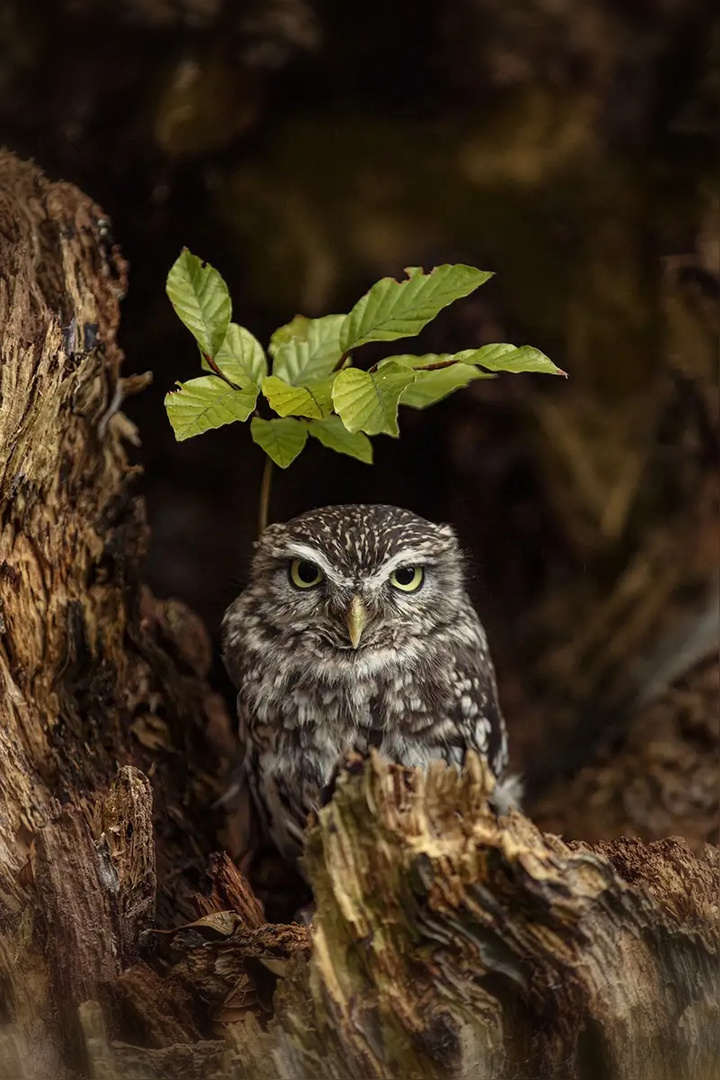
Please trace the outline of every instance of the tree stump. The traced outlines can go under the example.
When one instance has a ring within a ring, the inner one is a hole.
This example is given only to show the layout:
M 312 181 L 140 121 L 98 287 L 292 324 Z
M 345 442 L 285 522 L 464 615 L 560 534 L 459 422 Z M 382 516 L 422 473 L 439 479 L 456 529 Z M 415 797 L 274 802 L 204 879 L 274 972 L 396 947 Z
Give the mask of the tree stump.
M 207 685 L 211 654 L 205 630 L 183 604 L 153 599 L 140 578 L 148 532 L 125 447 L 137 438 L 119 406 L 145 379 L 121 377 L 116 335 L 127 270 L 99 208 L 70 184 L 48 182 L 37 168 L 4 153 L 0 160 L 0 1079 L 193 1077 L 197 1080 L 340 1078 L 562 1078 L 566 1080 L 715 1080 L 720 1073 L 718 849 L 701 845 L 694 855 L 682 840 L 569 843 L 542 833 L 521 813 L 499 820 L 488 801 L 493 779 L 473 757 L 460 774 L 440 766 L 423 775 L 378 760 L 352 763 L 308 834 L 307 864 L 317 905 L 312 927 L 268 925 L 248 884 L 227 856 L 215 855 L 222 822 L 214 810 L 231 729 L 224 703 Z
M 152 924 L 156 905 L 161 919 L 192 912 L 187 899 L 203 880 L 207 854 L 216 844 L 216 823 L 208 809 L 219 793 L 220 762 L 208 733 L 229 727 L 223 702 L 205 683 L 211 657 L 205 629 L 182 604 L 156 602 L 138 577 L 148 537 L 141 498 L 133 490 L 138 469 L 129 464 L 123 444 L 137 442 L 134 428 L 118 409 L 123 399 L 147 380 L 120 377 L 122 354 L 116 342 L 120 301 L 127 287 L 126 264 L 106 239 L 108 225 L 98 207 L 69 183 L 49 183 L 35 166 L 0 154 L 0 709 L 0 993 L 3 1023 L 13 1025 L 12 1039 L 23 1038 L 40 1073 L 56 1080 L 65 1064 L 80 1068 L 86 1058 L 77 1007 L 137 958 L 139 931 Z M 152 822 L 153 792 L 156 802 L 155 839 Z

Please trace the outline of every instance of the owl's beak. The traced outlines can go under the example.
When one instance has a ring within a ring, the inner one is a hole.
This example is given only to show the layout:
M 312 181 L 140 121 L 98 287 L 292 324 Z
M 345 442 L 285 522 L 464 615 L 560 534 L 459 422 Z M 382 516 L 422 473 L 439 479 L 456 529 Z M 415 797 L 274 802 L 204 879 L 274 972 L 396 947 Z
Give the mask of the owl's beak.
M 346 614 L 346 619 L 349 637 L 353 650 L 358 648 L 367 619 L 367 610 L 360 596 L 355 595 L 350 604 Z

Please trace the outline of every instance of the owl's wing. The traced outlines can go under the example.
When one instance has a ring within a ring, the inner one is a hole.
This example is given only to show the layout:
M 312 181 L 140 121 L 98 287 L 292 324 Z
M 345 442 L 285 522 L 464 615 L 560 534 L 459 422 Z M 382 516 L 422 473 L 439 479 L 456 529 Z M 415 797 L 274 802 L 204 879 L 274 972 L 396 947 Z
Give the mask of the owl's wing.
M 296 862 L 303 849 L 305 824 L 314 804 L 308 801 L 306 788 L 295 779 L 290 783 L 280 768 L 282 761 L 276 753 L 274 728 L 258 723 L 241 691 L 237 697 L 238 731 L 244 750 L 243 770 L 261 820 L 263 830 L 272 840 L 285 859 L 291 864 Z
M 448 696 L 444 704 L 443 717 L 450 724 L 445 729 L 451 760 L 463 755 L 467 749 L 472 749 L 487 760 L 496 777 L 502 777 L 507 767 L 508 753 L 505 723 L 499 702 L 494 668 L 489 652 L 485 635 L 479 620 L 475 618 L 467 626 L 467 632 L 460 641 L 456 639 L 449 663 L 449 678 Z
M 244 753 L 247 753 L 250 741 L 249 729 L 250 717 L 249 709 L 246 702 L 242 691 L 237 693 L 236 702 L 236 709 L 238 724 L 237 732 L 240 743 Z
M 305 826 L 309 814 L 314 807 L 303 798 L 303 790 L 296 784 L 288 783 L 282 773 L 273 767 L 273 761 L 263 760 L 263 753 L 252 743 L 245 759 L 245 773 L 266 835 L 270 836 L 283 857 L 291 864 L 296 864 L 299 871 L 303 873 L 302 866 L 296 862 L 303 851 Z
M 487 760 L 496 779 L 496 784 L 490 800 L 499 814 L 506 814 L 512 808 L 519 808 L 523 792 L 521 776 L 508 773 L 508 746 L 505 722 L 499 703 L 495 673 L 482 626 L 477 619 L 473 633 L 466 635 L 470 640 L 455 648 L 450 667 L 450 698 L 447 709 L 447 723 L 440 728 L 445 736 L 442 743 L 442 756 L 451 763 L 461 765 L 467 750 L 472 749 Z

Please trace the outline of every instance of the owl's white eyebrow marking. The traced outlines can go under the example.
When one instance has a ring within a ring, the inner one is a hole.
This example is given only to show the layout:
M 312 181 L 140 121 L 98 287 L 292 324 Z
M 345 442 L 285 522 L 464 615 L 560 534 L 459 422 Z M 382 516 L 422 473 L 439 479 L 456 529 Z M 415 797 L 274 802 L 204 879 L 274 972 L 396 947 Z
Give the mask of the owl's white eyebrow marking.
M 318 565 L 328 578 L 337 584 L 350 584 L 353 579 L 338 573 L 337 568 L 330 563 L 322 552 L 312 546 L 296 542 L 290 542 L 285 549 L 288 558 L 299 558 L 308 560 Z
M 385 581 L 394 570 L 400 566 L 407 565 L 432 565 L 435 561 L 432 556 L 428 557 L 428 552 L 422 548 L 408 548 L 391 557 L 375 571 L 367 576 L 366 580 L 367 584 L 372 585 Z

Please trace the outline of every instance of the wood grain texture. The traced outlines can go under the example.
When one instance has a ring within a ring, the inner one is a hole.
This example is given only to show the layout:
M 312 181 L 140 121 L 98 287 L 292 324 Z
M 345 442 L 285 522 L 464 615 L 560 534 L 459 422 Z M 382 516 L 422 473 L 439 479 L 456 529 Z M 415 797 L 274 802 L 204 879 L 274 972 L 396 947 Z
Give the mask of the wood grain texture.
M 126 265 L 116 248 L 107 247 L 102 210 L 72 185 L 47 181 L 38 168 L 5 152 L 0 153 L 0 898 L 0 1017 L 13 1026 L 9 1046 L 25 1045 L 35 1076 L 56 1080 L 66 1067 L 85 1067 L 76 1007 L 136 958 L 141 931 L 159 916 L 193 915 L 190 901 L 215 840 L 215 821 L 208 809 L 220 792 L 221 764 L 207 737 L 209 726 L 230 728 L 223 704 L 205 683 L 211 653 L 203 626 L 181 603 L 157 601 L 142 587 L 140 573 L 148 536 L 143 504 L 134 486 L 138 471 L 125 452 L 138 434 L 119 409 L 124 397 L 147 382 L 144 376 L 121 377 L 122 353 L 116 342 L 120 302 L 127 288 Z M 195 805 L 202 807 L 204 825 L 189 826 Z
M 294 928 L 296 940 L 280 973 L 270 1022 L 247 996 L 233 1008 L 229 995 L 215 1011 L 222 1052 L 202 1041 L 182 1052 L 202 1080 L 396 1078 L 526 1080 L 555 1076 L 564 1080 L 715 1080 L 720 1052 L 720 860 L 714 847 L 694 855 L 683 840 L 670 839 L 647 845 L 633 838 L 591 845 L 569 844 L 539 830 L 521 813 L 499 820 L 488 802 L 494 780 L 476 758 L 460 774 L 439 764 L 426 775 L 386 764 L 376 756 L 343 778 L 310 833 L 307 860 L 317 902 L 309 958 L 300 938 L 301 927 L 246 929 L 225 919 L 177 932 L 175 944 L 186 953 L 169 974 L 211 997 L 211 979 L 247 988 L 247 957 L 279 955 Z M 159 1078 L 180 1047 L 165 1043 L 162 1052 L 111 1046 L 106 1033 L 98 1040 L 97 1059 L 110 1067 L 109 1076 Z

